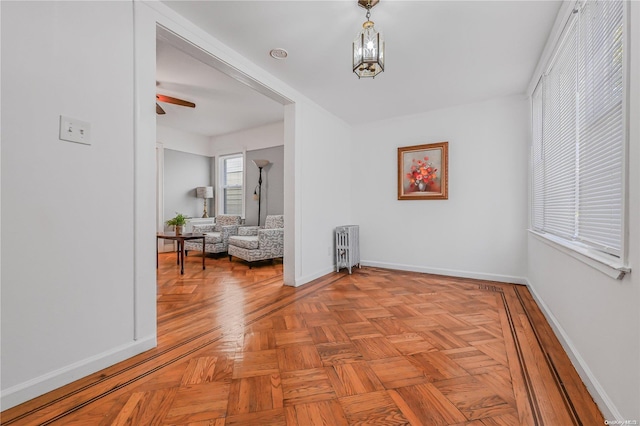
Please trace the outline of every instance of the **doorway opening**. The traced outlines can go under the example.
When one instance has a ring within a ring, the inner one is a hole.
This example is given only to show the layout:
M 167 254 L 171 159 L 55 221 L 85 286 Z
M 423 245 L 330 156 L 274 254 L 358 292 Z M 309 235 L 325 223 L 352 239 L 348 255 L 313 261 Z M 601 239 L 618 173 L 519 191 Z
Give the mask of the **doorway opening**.
M 273 122 L 273 108 L 268 108 L 266 124 L 259 123 L 255 126 L 246 126 L 249 133 L 267 129 L 271 142 L 264 143 L 265 138 L 261 138 L 258 144 L 233 144 L 233 133 L 223 132 L 213 135 L 203 135 L 209 138 L 209 147 L 203 147 L 207 143 L 198 143 L 198 138 L 194 138 L 189 149 L 182 149 L 176 146 L 167 133 L 159 130 L 168 116 L 178 119 L 194 110 L 171 105 L 161 105 L 166 114 L 158 117 L 156 124 L 157 131 L 156 164 L 157 168 L 156 179 L 157 183 L 156 224 L 158 233 L 165 230 L 165 222 L 176 209 L 173 194 L 169 198 L 166 168 L 168 157 L 186 157 L 191 160 L 199 160 L 205 157 L 210 159 L 209 180 L 201 185 L 214 187 L 215 197 L 208 204 L 210 216 L 224 213 L 220 208 L 219 196 L 221 189 L 218 159 L 228 154 L 240 154 L 244 160 L 243 179 L 244 199 L 243 220 L 246 225 L 257 225 L 260 210 L 260 223 L 264 224 L 266 214 L 283 214 L 287 203 L 293 206 L 293 200 L 285 200 L 285 181 L 294 178 L 284 174 L 284 158 L 294 158 L 290 153 L 287 157 L 286 151 L 293 149 L 291 141 L 288 146 L 284 136 L 287 126 L 291 127 L 294 115 L 286 112 L 286 106 L 293 107 L 293 101 L 271 89 L 262 83 L 225 62 L 157 22 L 156 27 L 156 52 L 164 54 L 169 51 L 169 58 L 177 58 L 174 69 L 167 72 L 161 71 L 157 60 L 156 92 L 190 100 L 189 95 L 198 85 L 188 85 L 186 80 L 170 78 L 171 74 L 192 74 L 191 64 L 206 68 L 211 75 L 223 76 L 226 82 L 211 86 L 203 85 L 200 89 L 206 97 L 218 102 L 218 108 L 230 109 L 230 91 L 221 89 L 219 84 L 243 88 L 245 97 L 251 91 L 253 99 L 262 98 L 262 104 L 277 105 L 280 111 L 279 122 Z M 177 192 L 182 191 L 180 202 L 197 207 L 202 214 L 202 200 L 195 197 L 195 188 L 200 185 L 194 181 Z M 254 201 L 253 193 L 259 179 L 259 168 L 254 166 L 251 160 L 266 159 L 271 163 L 262 170 L 262 196 Z M 173 135 L 184 139 L 186 128 L 178 129 Z M 286 255 L 283 259 L 284 269 L 288 267 L 290 259 Z M 200 105 L 211 108 L 211 104 L 195 102 L 197 111 Z M 272 143 L 279 133 L 280 145 Z M 196 222 L 202 220 L 195 214 L 190 214 Z M 173 247 L 161 246 L 160 251 L 169 250 Z M 204 78 L 202 73 L 188 78 Z M 287 226 L 287 232 L 294 232 L 293 226 Z M 293 197 L 293 192 L 289 190 L 288 197 Z M 294 253 L 292 248 L 284 252 Z M 271 161 L 274 155 L 279 160 Z M 187 61 L 187 66 L 179 69 Z M 204 177 L 201 170 L 200 181 Z M 212 79 L 205 79 L 210 84 Z M 192 123 L 190 127 L 198 127 Z M 235 132 L 242 133 L 243 129 Z

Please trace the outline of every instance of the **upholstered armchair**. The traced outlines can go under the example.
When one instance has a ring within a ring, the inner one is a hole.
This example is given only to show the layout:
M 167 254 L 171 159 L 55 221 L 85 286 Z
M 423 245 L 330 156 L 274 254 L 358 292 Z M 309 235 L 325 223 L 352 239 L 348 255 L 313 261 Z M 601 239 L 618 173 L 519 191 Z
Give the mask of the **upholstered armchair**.
M 242 218 L 238 215 L 216 215 L 214 225 L 207 224 L 203 225 L 194 224 L 192 232 L 205 234 L 205 253 L 216 253 L 227 252 L 229 239 L 232 236 L 237 234 Z M 202 241 L 193 240 L 191 241 L 185 241 L 185 251 L 193 250 L 202 252 Z
M 252 262 L 283 257 L 284 251 L 284 215 L 267 215 L 264 227 L 250 226 L 239 228 L 237 236 L 230 237 L 228 251 L 230 262 L 233 255 L 248 262 L 251 269 Z

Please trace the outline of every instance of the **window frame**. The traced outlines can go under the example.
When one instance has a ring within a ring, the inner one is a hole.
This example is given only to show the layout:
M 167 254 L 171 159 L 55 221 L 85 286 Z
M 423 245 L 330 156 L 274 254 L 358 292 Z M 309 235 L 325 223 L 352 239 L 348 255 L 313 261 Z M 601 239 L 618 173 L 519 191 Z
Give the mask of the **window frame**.
M 241 203 L 241 218 L 245 219 L 246 177 L 246 152 L 240 152 L 222 155 L 218 156 L 217 167 L 218 171 L 217 176 L 218 177 L 216 186 L 218 196 L 216 214 L 233 214 L 231 213 L 225 213 L 226 206 L 225 193 L 225 189 L 230 188 L 239 188 L 242 190 Z M 226 185 L 226 160 L 233 159 L 236 158 L 242 158 L 242 183 L 239 185 Z
M 529 233 L 537 239 L 586 264 L 613 278 L 622 279 L 626 273 L 630 272 L 628 265 L 628 187 L 629 171 L 628 167 L 629 155 L 629 45 L 629 15 L 627 2 L 622 1 L 622 16 L 623 33 L 622 42 L 625 50 L 622 59 L 622 110 L 621 115 L 622 123 L 621 194 L 621 230 L 619 255 L 612 254 L 576 240 L 564 238 L 544 231 L 536 227 L 534 209 L 539 208 L 534 201 L 534 197 L 536 189 L 534 176 L 535 168 L 536 126 L 542 127 L 542 121 L 537 123 L 536 118 L 544 116 L 544 110 L 535 111 L 535 98 L 537 90 L 542 102 L 543 91 L 542 82 L 561 48 L 567 34 L 575 19 L 573 12 L 561 22 L 563 26 L 556 39 L 549 44 L 537 71 L 532 82 L 533 86 L 530 91 L 529 96 L 531 112 L 529 174 Z M 572 4 L 570 9 L 574 10 L 580 8 L 585 4 L 585 0 L 579 0 Z

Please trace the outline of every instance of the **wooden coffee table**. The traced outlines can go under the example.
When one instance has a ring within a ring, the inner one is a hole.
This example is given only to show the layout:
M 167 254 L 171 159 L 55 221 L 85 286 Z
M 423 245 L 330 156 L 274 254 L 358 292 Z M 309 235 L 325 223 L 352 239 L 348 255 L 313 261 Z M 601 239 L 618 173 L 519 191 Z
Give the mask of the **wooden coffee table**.
M 180 273 L 184 275 L 184 262 L 185 254 L 184 241 L 191 240 L 202 239 L 202 269 L 205 270 L 205 235 L 200 233 L 184 233 L 177 235 L 173 232 L 164 232 L 162 233 L 157 233 L 156 252 L 157 269 L 158 267 L 158 239 L 164 239 L 177 241 L 178 245 L 177 258 L 177 263 L 181 269 Z

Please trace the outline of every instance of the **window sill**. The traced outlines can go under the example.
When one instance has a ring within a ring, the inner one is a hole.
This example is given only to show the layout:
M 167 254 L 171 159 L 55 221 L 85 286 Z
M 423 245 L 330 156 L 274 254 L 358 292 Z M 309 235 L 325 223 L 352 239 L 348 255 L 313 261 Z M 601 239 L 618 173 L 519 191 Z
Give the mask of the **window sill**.
M 624 277 L 624 275 L 632 271 L 621 259 L 590 249 L 581 246 L 553 235 L 541 233 L 530 229 L 529 233 L 540 241 L 594 268 L 612 278 L 620 280 Z

